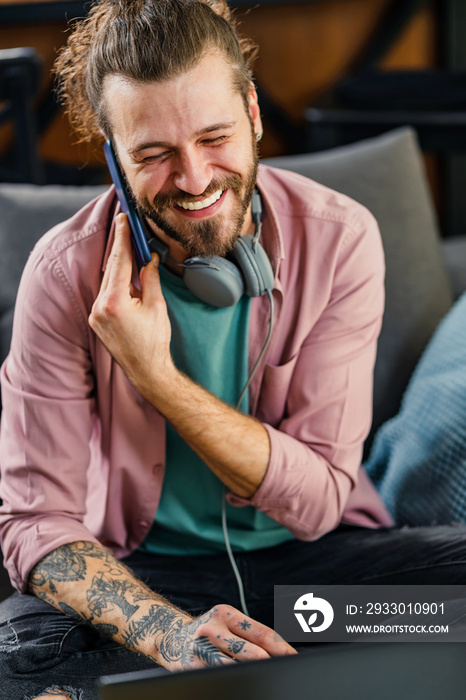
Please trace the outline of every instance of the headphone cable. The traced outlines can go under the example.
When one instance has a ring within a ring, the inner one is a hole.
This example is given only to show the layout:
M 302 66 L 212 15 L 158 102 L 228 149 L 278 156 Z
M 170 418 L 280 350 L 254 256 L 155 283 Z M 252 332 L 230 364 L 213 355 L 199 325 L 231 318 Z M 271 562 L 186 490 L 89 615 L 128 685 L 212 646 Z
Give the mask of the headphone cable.
M 250 616 L 248 610 L 244 593 L 244 588 L 240 573 L 232 550 L 228 533 L 226 510 L 226 500 L 227 488 L 224 484 L 223 490 L 222 507 L 222 526 L 225 544 L 232 569 L 236 579 L 241 606 L 242 610 L 246 616 Z M 268 334 L 263 347 L 251 371 L 246 383 L 243 388 L 237 403 L 234 409 L 239 410 L 244 397 L 268 348 L 272 336 L 274 312 L 274 305 L 273 296 L 271 290 L 267 289 L 266 293 L 269 299 L 270 305 L 270 321 Z

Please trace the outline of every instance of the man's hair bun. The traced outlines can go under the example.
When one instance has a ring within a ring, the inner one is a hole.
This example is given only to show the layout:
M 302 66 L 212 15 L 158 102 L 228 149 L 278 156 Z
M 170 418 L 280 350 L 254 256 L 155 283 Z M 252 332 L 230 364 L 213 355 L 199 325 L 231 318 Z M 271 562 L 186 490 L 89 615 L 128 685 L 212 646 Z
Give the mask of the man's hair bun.
M 111 74 L 119 74 L 138 82 L 155 82 L 170 79 L 188 70 L 209 51 L 218 50 L 232 66 L 234 88 L 240 93 L 247 109 L 249 91 L 252 78 L 251 65 L 257 53 L 256 45 L 245 37 L 238 36 L 235 19 L 225 0 L 99 0 L 92 5 L 87 17 L 76 22 L 67 44 L 62 50 L 55 65 L 60 98 L 80 141 L 89 141 L 103 133 L 110 136 L 111 128 L 103 98 L 103 88 L 105 77 Z

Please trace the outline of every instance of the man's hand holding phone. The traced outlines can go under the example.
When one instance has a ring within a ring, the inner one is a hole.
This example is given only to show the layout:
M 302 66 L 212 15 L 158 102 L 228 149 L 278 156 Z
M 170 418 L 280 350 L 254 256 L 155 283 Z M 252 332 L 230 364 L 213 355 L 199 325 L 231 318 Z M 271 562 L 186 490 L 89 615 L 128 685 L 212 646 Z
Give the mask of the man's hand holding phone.
M 176 371 L 171 358 L 170 349 L 171 327 L 160 283 L 157 254 L 152 253 L 152 262 L 141 268 L 139 276 L 141 287 L 140 291 L 132 282 L 134 270 L 130 228 L 126 214 L 120 214 L 116 217 L 115 236 L 112 250 L 108 260 L 100 290 L 92 308 L 89 321 L 91 327 L 123 370 L 135 388 L 143 395 L 149 372 L 153 377 L 168 380 L 171 372 Z

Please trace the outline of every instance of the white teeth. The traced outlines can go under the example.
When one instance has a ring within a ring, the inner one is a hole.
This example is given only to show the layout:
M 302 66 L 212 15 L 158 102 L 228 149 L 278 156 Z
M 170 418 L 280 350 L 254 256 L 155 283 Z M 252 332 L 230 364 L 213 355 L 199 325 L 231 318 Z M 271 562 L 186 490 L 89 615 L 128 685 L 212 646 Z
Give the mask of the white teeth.
M 222 196 L 223 192 L 222 190 L 219 190 L 203 201 L 190 202 L 176 201 L 176 205 L 186 210 L 200 210 L 205 208 L 211 205 L 215 202 Z

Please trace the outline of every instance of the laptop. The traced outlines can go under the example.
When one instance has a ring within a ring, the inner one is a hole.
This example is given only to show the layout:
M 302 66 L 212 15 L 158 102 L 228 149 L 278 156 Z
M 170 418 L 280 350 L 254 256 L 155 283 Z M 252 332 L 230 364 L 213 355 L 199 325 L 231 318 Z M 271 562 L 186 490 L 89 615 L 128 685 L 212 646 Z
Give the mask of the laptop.
M 457 700 L 464 700 L 466 690 L 466 643 L 441 642 L 437 643 L 377 643 L 327 644 L 302 651 L 297 655 L 242 663 L 163 675 L 157 670 L 102 677 L 100 684 L 100 696 L 102 700 L 353 700 Z

